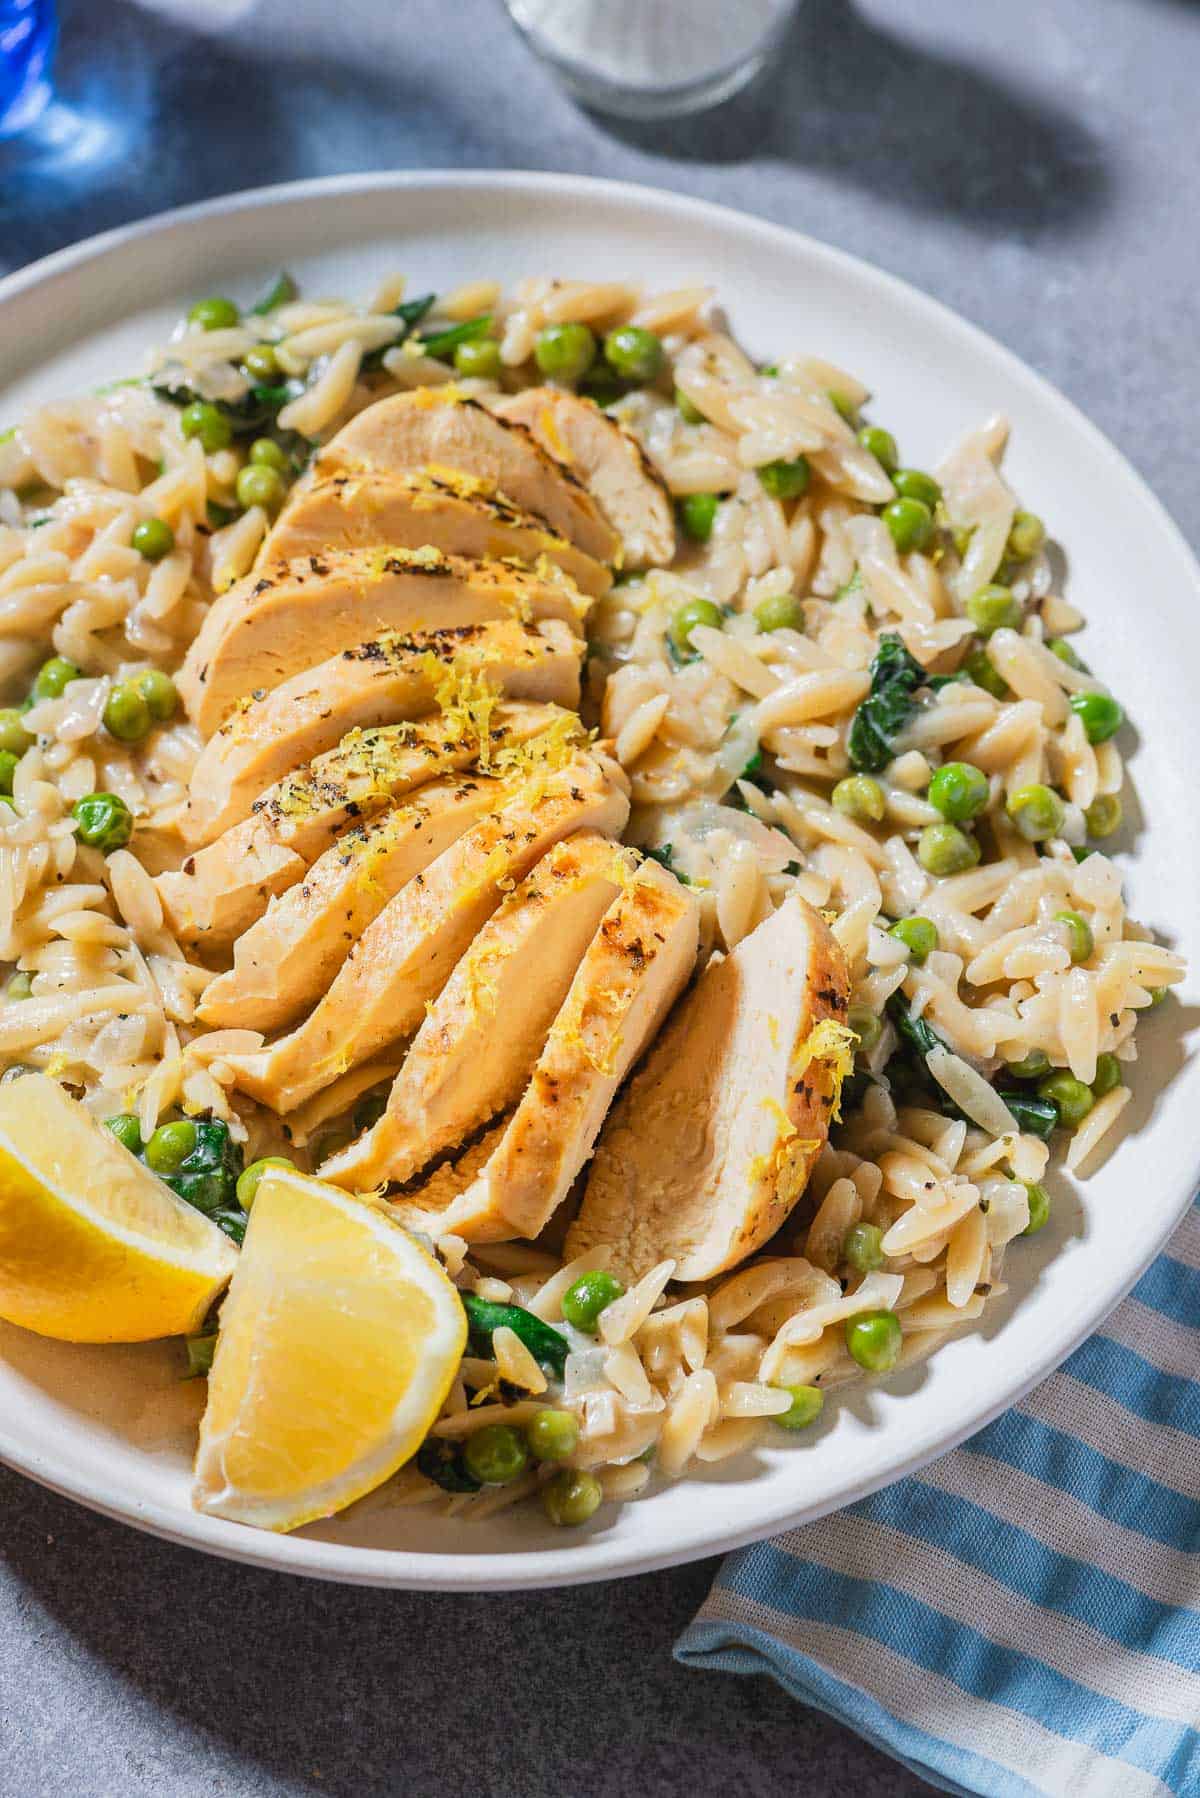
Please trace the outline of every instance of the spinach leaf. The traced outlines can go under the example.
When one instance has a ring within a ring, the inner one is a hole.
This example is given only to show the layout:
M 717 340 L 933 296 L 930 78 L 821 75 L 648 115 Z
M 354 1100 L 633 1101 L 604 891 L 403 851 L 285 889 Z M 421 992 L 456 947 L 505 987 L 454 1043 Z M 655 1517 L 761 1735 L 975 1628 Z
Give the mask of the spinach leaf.
M 228 420 L 234 435 L 259 435 L 263 426 L 273 424 L 281 408 L 304 391 L 304 384 L 298 380 L 289 380 L 282 383 L 271 385 L 260 384 L 252 386 L 244 396 L 236 401 L 204 402 L 213 405 Z M 159 397 L 182 409 L 202 397 L 186 385 L 170 385 L 155 383 L 152 389 Z
M 285 271 L 281 271 L 268 291 L 249 310 L 251 316 L 264 316 L 278 307 L 293 301 L 299 297 L 299 287 L 293 277 Z
M 209 1119 L 196 1122 L 196 1140 L 192 1150 L 174 1173 L 159 1176 L 181 1198 L 207 1216 L 235 1241 L 241 1243 L 245 1234 L 246 1215 L 236 1201 L 237 1181 L 243 1169 L 243 1152 L 241 1146 L 233 1141 L 227 1125 L 220 1120 Z
M 1059 1121 L 1058 1107 L 1052 1102 L 1032 1094 L 997 1088 L 999 1095 L 1004 1101 L 1023 1131 L 1037 1136 L 1043 1141 L 1048 1140 Z
M 673 845 L 669 843 L 657 848 L 648 849 L 643 852 L 646 859 L 654 860 L 674 876 L 682 885 L 691 885 L 689 877 L 674 866 L 673 851 Z
M 882 770 L 892 758 L 892 743 L 908 722 L 914 709 L 913 693 L 928 682 L 925 669 L 908 653 L 898 633 L 882 634 L 878 650 L 871 664 L 871 690 L 856 710 L 850 729 L 847 746 L 850 763 L 856 770 L 874 773 Z
M 482 1484 L 467 1471 L 464 1460 L 462 1444 L 447 1439 L 427 1437 L 417 1452 L 416 1465 L 420 1473 L 445 1491 L 455 1494 L 478 1492 Z
M 559 1380 L 563 1378 L 569 1345 L 565 1337 L 542 1320 L 519 1306 L 483 1300 L 470 1292 L 460 1295 L 468 1319 L 470 1348 L 475 1355 L 486 1356 L 492 1355 L 492 1333 L 499 1327 L 508 1325 L 530 1351 L 546 1373 Z
M 486 313 L 426 337 L 422 336 L 416 340 L 425 354 L 434 357 L 443 358 L 451 354 L 458 345 L 486 337 L 492 324 L 492 314 Z
M 405 336 L 428 314 L 437 296 L 431 292 L 414 299 L 398 304 L 393 310 L 393 314 L 403 320 L 406 326 Z
M 924 1017 L 914 1017 L 903 993 L 898 991 L 889 998 L 886 1008 L 907 1051 L 919 1058 L 920 1066 L 914 1070 L 932 1084 L 937 1104 L 945 1115 L 971 1122 L 936 1082 L 932 1082 L 924 1065 L 924 1057 L 935 1047 L 949 1047 Z M 1012 1113 L 1021 1130 L 1047 1140 L 1059 1122 L 1057 1107 L 1050 1101 L 1017 1090 L 995 1088 Z

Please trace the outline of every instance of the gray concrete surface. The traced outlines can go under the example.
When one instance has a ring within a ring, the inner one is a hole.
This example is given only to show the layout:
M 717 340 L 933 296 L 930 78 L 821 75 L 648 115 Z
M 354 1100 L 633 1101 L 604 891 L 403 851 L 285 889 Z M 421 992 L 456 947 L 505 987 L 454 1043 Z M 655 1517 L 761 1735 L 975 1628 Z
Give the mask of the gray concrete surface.
M 519 46 L 494 0 L 263 0 L 232 36 L 207 38 L 118 0 L 64 3 L 63 93 L 99 121 L 91 161 L 0 177 L 0 269 L 121 221 L 242 186 L 371 166 L 523 166 L 599 173 L 706 195 L 803 229 L 907 277 L 993 332 L 1073 397 L 1144 472 L 1195 544 L 1200 538 L 1194 447 L 1199 409 L 1200 182 L 1195 97 L 1200 68 L 1200 9 L 1188 0 L 1010 0 L 964 6 L 951 0 L 807 0 L 775 78 L 715 116 L 667 128 L 611 126 L 579 112 Z M 767 1682 L 683 1671 L 670 1661 L 670 1644 L 707 1589 L 712 1563 L 578 1592 L 488 1599 L 388 1595 L 310 1585 L 208 1561 L 91 1516 L 0 1469 L 0 1793 L 5 1798 L 185 1798 L 316 1793 L 432 1798 L 699 1798 L 732 1791 L 750 1798 L 903 1798 L 929 1789 L 839 1727 L 793 1703 Z

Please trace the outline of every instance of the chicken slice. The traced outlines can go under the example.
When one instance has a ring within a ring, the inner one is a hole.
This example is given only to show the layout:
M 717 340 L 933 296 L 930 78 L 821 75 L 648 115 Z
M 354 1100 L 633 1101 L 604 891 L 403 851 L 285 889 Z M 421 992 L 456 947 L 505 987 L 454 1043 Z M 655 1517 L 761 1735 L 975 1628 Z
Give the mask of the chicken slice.
M 584 755 L 556 775 L 532 775 L 505 804 L 465 834 L 389 902 L 355 944 L 325 996 L 299 1028 L 263 1050 L 229 1059 L 238 1087 L 282 1112 L 291 1110 L 342 1073 L 414 1031 L 475 935 L 496 909 L 504 895 L 550 847 L 576 830 L 591 829 L 615 837 L 628 819 L 628 801 L 619 769 L 599 755 Z
M 577 834 L 549 851 L 482 928 L 426 1016 L 389 1095 L 387 1109 L 374 1127 L 320 1169 L 320 1177 L 354 1189 L 368 1189 L 382 1182 L 405 1183 L 431 1161 L 519 1099 L 585 951 L 604 914 L 632 874 L 633 859 L 595 832 Z
M 378 818 L 345 831 L 285 894 L 271 902 L 265 914 L 236 942 L 233 967 L 209 983 L 196 1010 L 204 1023 L 217 1027 L 239 1027 L 250 1017 L 263 1033 L 277 1029 L 311 1007 L 327 989 L 350 948 L 393 896 L 502 801 L 504 784 L 475 774 L 431 783 Z
M 270 899 L 294 886 L 348 823 L 367 819 L 425 782 L 473 767 L 509 764 L 521 750 L 527 760 L 557 759 L 582 743 L 585 735 L 576 715 L 553 705 L 502 701 L 493 708 L 481 736 L 478 719 L 468 715 L 452 725 L 439 714 L 423 719 L 350 732 L 338 745 L 283 778 L 254 801 L 252 813 L 186 860 L 182 869 L 161 874 L 155 881 L 169 926 L 177 937 L 211 951 L 225 950 L 263 914 Z
M 645 861 L 606 913 L 581 962 L 526 1089 L 501 1138 L 479 1174 L 436 1216 L 430 1212 L 428 1187 L 399 1202 L 400 1216 L 415 1227 L 455 1233 L 475 1242 L 535 1237 L 545 1226 L 587 1161 L 616 1089 L 664 1019 L 692 971 L 697 950 L 699 907 L 687 889 L 653 861 Z M 674 1145 L 660 1141 L 656 1155 L 669 1159 Z
M 193 845 L 203 845 L 249 814 L 256 798 L 295 766 L 336 745 L 348 731 L 425 715 L 438 708 L 450 718 L 469 708 L 490 708 L 499 694 L 574 707 L 578 704 L 581 642 L 564 624 L 551 620 L 539 629 L 505 621 L 405 637 L 389 635 L 349 648 L 292 677 L 263 698 L 248 701 L 223 724 L 201 752 L 193 771 L 184 833 Z
M 558 568 L 589 596 L 601 597 L 612 584 L 611 570 L 550 529 L 546 520 L 512 504 L 501 495 L 481 491 L 479 481 L 454 469 L 383 471 L 369 469 L 357 474 L 338 473 L 324 479 L 298 483 L 260 550 L 255 567 L 261 570 L 298 556 L 324 556 L 327 551 L 383 545 L 414 549 L 430 545 L 449 553 L 476 558 L 506 558 L 532 565 L 544 563 Z
M 334 550 L 275 565 L 236 584 L 213 603 L 176 679 L 190 718 L 209 737 L 245 696 L 258 697 L 343 648 L 385 634 L 413 634 L 509 618 L 527 622 L 558 618 L 579 632 L 589 603 L 560 571 L 547 567 L 547 579 L 510 564 L 451 556 L 433 548 L 412 550 L 376 547 Z
M 482 492 L 499 496 L 547 521 L 551 529 L 597 560 L 612 563 L 621 551 L 619 537 L 588 492 L 575 477 L 555 462 L 523 426 L 502 419 L 452 387 L 406 392 L 377 401 L 355 416 L 319 451 L 313 468 L 316 479 L 339 473 L 425 469 L 438 474 L 447 469 L 476 478 Z
M 499 402 L 494 409 L 501 418 L 524 425 L 555 459 L 579 477 L 623 539 L 625 565 L 635 568 L 669 565 L 675 554 L 675 519 L 668 488 L 632 434 L 589 399 L 556 387 L 528 388 Z
M 569 1257 L 605 1244 L 619 1272 L 635 1278 L 666 1257 L 675 1260 L 678 1280 L 702 1280 L 738 1264 L 773 1235 L 803 1192 L 836 1108 L 842 1075 L 852 1063 L 852 1039 L 844 1024 L 850 980 L 843 953 L 822 918 L 797 896 L 791 896 L 722 960 L 713 960 L 671 1020 L 605 1125 L 589 1175 L 583 1205 L 567 1237 Z

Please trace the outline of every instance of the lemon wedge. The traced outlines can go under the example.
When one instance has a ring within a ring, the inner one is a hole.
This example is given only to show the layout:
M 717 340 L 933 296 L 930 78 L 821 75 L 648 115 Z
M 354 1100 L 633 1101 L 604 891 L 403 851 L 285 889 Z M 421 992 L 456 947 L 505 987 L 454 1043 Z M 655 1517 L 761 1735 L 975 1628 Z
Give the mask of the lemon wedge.
M 238 1259 L 233 1245 L 206 1217 L 174 1195 L 52 1078 L 32 1072 L 0 1086 L 0 1317 L 48 1337 L 79 1342 L 136 1342 L 194 1330 L 227 1282 Z
M 414 1454 L 440 1410 L 466 1344 L 466 1317 L 458 1293 L 441 1268 L 380 1206 L 289 1170 L 272 1168 L 258 1186 L 242 1252 L 222 1313 L 196 1462 L 192 1501 L 198 1510 L 281 1532 L 334 1513 L 380 1484 Z

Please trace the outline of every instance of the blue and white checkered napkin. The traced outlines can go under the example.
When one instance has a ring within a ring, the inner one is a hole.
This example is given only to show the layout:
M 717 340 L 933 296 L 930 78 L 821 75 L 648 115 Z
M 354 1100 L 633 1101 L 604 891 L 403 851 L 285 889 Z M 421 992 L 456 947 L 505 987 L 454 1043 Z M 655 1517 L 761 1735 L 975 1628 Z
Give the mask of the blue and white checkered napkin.
M 1162 1254 L 1106 1325 L 1024 1401 L 944 1459 L 849 1509 L 728 1557 L 704 1607 L 677 1644 L 677 1657 L 691 1666 L 771 1674 L 795 1696 L 833 1715 L 937 1786 L 956 1793 L 1059 1798 L 1200 1798 L 1200 1201 Z

